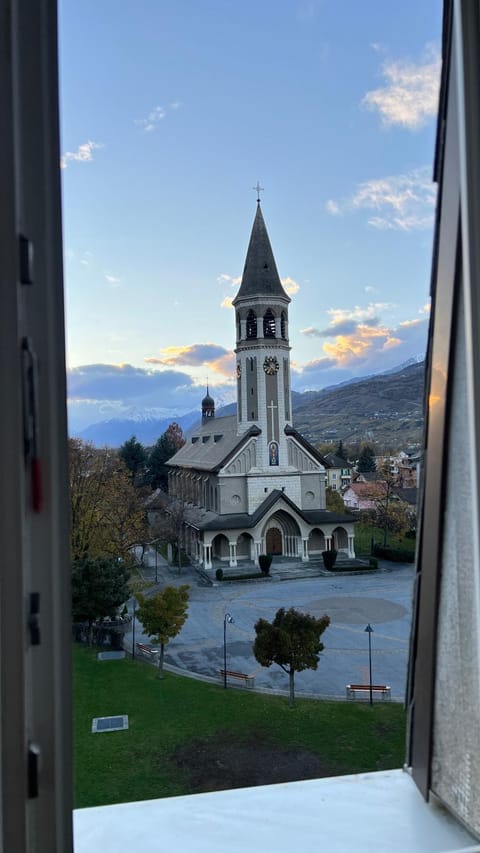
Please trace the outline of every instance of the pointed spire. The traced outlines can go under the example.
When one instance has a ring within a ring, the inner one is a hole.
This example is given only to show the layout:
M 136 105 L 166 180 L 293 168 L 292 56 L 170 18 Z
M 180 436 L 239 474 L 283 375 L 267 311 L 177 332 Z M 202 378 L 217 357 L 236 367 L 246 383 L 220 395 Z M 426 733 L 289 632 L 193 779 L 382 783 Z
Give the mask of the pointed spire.
M 290 301 L 282 286 L 277 269 L 269 238 L 261 209 L 260 198 L 257 198 L 257 208 L 250 239 L 240 288 L 233 302 L 234 306 L 239 299 L 255 296 L 278 296 Z

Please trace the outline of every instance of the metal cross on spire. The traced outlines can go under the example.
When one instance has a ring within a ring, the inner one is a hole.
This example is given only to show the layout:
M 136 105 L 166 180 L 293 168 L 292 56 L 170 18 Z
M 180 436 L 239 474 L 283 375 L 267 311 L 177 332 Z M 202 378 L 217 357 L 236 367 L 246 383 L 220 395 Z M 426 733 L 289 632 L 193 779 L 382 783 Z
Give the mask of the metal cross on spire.
M 257 185 L 254 187 L 253 188 L 257 193 L 257 203 L 260 203 L 261 199 L 260 198 L 260 192 L 265 190 L 261 187 L 258 180 L 257 181 Z

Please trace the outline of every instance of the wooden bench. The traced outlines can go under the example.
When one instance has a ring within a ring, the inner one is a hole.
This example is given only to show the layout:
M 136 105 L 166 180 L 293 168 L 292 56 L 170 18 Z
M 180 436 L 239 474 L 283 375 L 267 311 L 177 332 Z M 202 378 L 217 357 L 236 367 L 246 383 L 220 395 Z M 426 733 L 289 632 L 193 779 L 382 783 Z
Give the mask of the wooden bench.
M 221 679 L 224 680 L 226 674 L 227 679 L 235 679 L 244 681 L 246 687 L 253 688 L 254 684 L 254 675 L 250 675 L 243 673 L 221 669 L 220 668 L 219 672 Z
M 160 650 L 152 648 L 144 644 L 136 642 L 136 646 L 137 652 L 144 655 L 150 659 L 154 659 L 160 654 Z
M 376 695 L 380 695 L 383 701 L 391 699 L 391 687 L 387 685 L 382 685 L 348 684 L 346 687 L 346 699 L 356 699 L 356 693 L 366 693 L 369 698 L 371 692 Z

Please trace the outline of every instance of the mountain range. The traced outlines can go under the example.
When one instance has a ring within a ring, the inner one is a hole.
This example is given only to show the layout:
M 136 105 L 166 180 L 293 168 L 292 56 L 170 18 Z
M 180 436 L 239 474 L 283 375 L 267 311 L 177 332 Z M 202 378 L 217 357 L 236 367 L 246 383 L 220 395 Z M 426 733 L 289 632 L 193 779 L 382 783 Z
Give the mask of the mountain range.
M 417 444 L 422 440 L 424 363 L 414 359 L 395 370 L 346 382 L 317 391 L 291 392 L 295 427 L 312 443 L 337 443 L 341 439 L 346 445 L 367 440 L 375 442 L 383 448 L 399 449 L 406 445 Z M 184 432 L 200 420 L 197 410 L 180 416 L 159 416 L 156 409 L 128 411 L 122 418 L 114 418 L 93 424 L 78 432 L 79 437 L 100 446 L 118 447 L 133 435 L 145 446 L 152 446 L 173 421 L 178 422 Z M 235 414 L 236 404 L 232 403 L 217 409 L 217 415 Z

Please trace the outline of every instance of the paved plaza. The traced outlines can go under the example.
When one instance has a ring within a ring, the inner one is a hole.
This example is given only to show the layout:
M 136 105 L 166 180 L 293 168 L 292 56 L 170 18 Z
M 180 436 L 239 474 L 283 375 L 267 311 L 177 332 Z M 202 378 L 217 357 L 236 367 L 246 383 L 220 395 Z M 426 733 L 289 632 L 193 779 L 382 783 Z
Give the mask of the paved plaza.
M 166 585 L 190 584 L 189 616 L 181 632 L 168 644 L 164 660 L 169 665 L 201 675 L 219 679 L 219 671 L 223 666 L 223 630 L 225 613 L 231 613 L 235 623 L 227 625 L 227 669 L 255 676 L 255 688 L 274 691 L 288 691 L 288 677 L 276 664 L 267 669 L 260 666 L 255 659 L 252 650 L 255 622 L 261 617 L 272 620 L 278 608 L 292 606 L 318 617 L 325 613 L 331 617 L 331 624 L 322 637 L 325 647 L 316 671 L 308 670 L 296 675 L 296 693 L 334 698 L 344 698 L 347 683 L 368 683 L 368 636 L 364 629 L 369 622 L 373 627 L 372 644 L 373 683 L 390 685 L 392 698 L 402 702 L 405 693 L 411 614 L 411 600 L 414 572 L 413 565 L 381 563 L 381 569 L 374 575 L 354 575 L 281 580 L 282 571 L 274 572 L 273 580 L 247 583 L 224 582 L 212 587 L 200 585 L 197 573 L 189 567 L 180 574 L 162 562 L 158 567 L 159 590 Z M 135 642 L 151 642 L 142 633 L 142 625 L 136 620 Z M 131 650 L 132 636 L 132 630 L 125 635 L 125 647 Z

